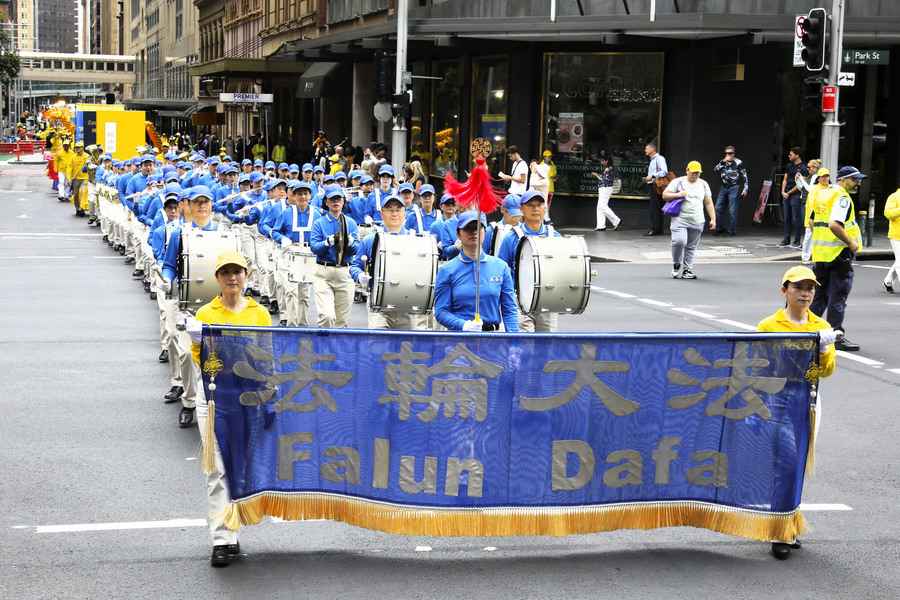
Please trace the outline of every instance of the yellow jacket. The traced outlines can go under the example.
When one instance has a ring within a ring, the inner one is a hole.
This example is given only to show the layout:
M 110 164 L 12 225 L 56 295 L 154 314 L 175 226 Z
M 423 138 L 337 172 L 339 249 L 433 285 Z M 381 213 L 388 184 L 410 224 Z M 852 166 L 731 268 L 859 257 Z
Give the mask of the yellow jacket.
M 227 309 L 223 304 L 219 295 L 197 311 L 196 318 L 203 323 L 208 324 L 246 326 L 272 326 L 270 313 L 252 298 L 246 298 L 247 305 L 241 312 L 235 313 Z M 195 363 L 200 365 L 201 344 L 192 342 L 192 356 Z
M 276 144 L 272 150 L 272 160 L 277 163 L 285 162 L 286 158 L 286 147 L 280 144 Z
M 884 210 L 884 215 L 889 221 L 889 227 L 888 238 L 892 240 L 900 240 L 900 189 L 889 196 L 886 202 Z
M 827 193 L 833 186 L 816 183 L 808 193 L 805 208 L 804 226 L 808 229 L 812 228 L 813 215 L 816 211 L 816 202 L 820 201 L 825 202 L 833 202 L 834 195 Z M 830 215 L 830 206 L 828 212 Z
M 85 152 L 78 154 L 73 152 L 67 163 L 67 178 L 71 180 L 88 180 L 88 174 L 83 169 L 83 168 L 91 157 Z
M 830 324 L 824 319 L 807 310 L 807 322 L 803 324 L 796 323 L 789 319 L 784 309 L 779 309 L 772 315 L 762 320 L 757 327 L 757 331 L 771 333 L 790 333 L 814 332 L 831 328 Z M 836 351 L 833 344 L 828 346 L 825 351 L 820 353 L 819 360 L 820 377 L 829 377 L 833 372 L 836 365 Z
M 68 178 L 68 163 L 70 158 L 73 154 L 71 150 L 67 151 L 62 149 L 61 148 L 55 157 L 55 165 L 57 173 L 61 173 Z
M 251 147 L 251 152 L 254 158 L 254 160 L 258 159 L 265 160 L 266 154 L 266 146 L 262 144 L 258 143 Z
M 557 168 L 554 162 L 551 160 L 550 164 L 549 162 L 550 167 L 548 175 L 548 194 L 554 193 L 555 187 L 555 180 L 557 176 Z

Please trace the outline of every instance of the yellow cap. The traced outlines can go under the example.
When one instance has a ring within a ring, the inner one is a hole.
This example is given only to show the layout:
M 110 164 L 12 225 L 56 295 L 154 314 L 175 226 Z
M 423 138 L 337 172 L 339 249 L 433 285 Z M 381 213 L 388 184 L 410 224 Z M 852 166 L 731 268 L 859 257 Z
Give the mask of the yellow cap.
M 702 167 L 700 162 L 696 161 L 690 161 L 687 165 L 687 172 L 691 173 L 692 172 L 702 173 Z
M 544 157 L 552 157 L 553 155 L 551 151 L 549 150 L 545 150 L 542 155 Z
M 216 263 L 215 270 L 216 274 L 222 268 L 227 265 L 234 264 L 248 270 L 248 264 L 245 258 L 239 253 L 235 251 L 228 251 L 218 255 Z
M 76 141 L 74 145 L 76 147 L 84 147 L 84 142 L 79 140 L 80 141 Z
M 830 176 L 830 172 L 827 168 L 821 167 L 823 168 L 819 168 L 816 174 L 817 177 Z
M 801 266 L 796 266 L 788 269 L 784 274 L 782 278 L 783 284 L 785 284 L 789 282 L 794 283 L 808 280 L 813 281 L 816 285 L 820 285 L 813 271 L 807 267 Z

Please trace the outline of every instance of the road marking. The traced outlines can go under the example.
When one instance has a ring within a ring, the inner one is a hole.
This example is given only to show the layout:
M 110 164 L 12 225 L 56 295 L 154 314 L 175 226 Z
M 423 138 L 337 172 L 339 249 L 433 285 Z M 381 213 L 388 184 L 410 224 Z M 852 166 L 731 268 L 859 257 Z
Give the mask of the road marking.
M 646 304 L 659 307 L 668 308 L 673 306 L 672 304 L 647 298 L 638 298 L 638 301 Z
M 599 290 L 603 293 L 624 299 L 628 299 L 635 298 L 635 295 L 625 293 L 612 290 L 607 290 Z
M 77 257 L 71 255 L 67 256 L 59 255 L 30 255 L 28 256 L 0 257 L 1 258 L 11 258 L 17 260 L 39 260 L 52 259 L 69 260 Z
M 900 368 L 896 368 L 898 369 L 888 369 L 887 371 L 894 374 L 900 375 Z
M 885 363 L 868 358 L 854 353 L 838 350 L 837 354 L 843 358 L 863 364 L 872 367 L 878 368 L 882 367 Z
M 194 461 L 198 460 L 197 457 L 196 457 L 190 456 L 192 457 L 187 457 L 186 456 L 185 461 Z
M 428 552 L 432 551 L 432 547 L 430 546 L 416 546 L 415 548 L 415 552 Z
M 22 219 L 26 219 L 30 218 L 28 215 L 23 213 L 23 214 L 20 215 L 15 218 Z
M 208 524 L 205 519 L 190 519 L 182 518 L 162 521 L 146 521 L 78 524 L 60 525 L 36 526 L 34 532 L 40 534 L 49 533 L 62 533 L 127 530 L 194 527 L 204 527 Z
M 801 503 L 799 509 L 802 511 L 812 512 L 813 511 L 823 512 L 832 511 L 853 511 L 852 507 L 845 504 L 831 504 Z
M 489 546 L 488 547 L 484 547 L 483 550 L 487 552 L 493 552 L 497 550 L 497 547 Z
M 755 331 L 758 329 L 756 327 L 740 322 L 728 319 L 717 319 L 717 322 L 721 323 L 725 325 L 739 329 L 750 331 Z
M 693 316 L 704 319 L 713 320 L 718 319 L 713 315 L 701 311 L 697 311 L 693 309 L 680 307 L 678 307 L 671 309 L 674 311 Z
M 864 268 L 877 269 L 889 270 L 891 267 L 887 266 L 873 265 L 863 265 L 859 264 L 861 265 L 856 265 Z
M 79 237 L 99 237 L 103 235 L 102 233 L 70 233 L 48 232 L 0 232 L 0 237 Z

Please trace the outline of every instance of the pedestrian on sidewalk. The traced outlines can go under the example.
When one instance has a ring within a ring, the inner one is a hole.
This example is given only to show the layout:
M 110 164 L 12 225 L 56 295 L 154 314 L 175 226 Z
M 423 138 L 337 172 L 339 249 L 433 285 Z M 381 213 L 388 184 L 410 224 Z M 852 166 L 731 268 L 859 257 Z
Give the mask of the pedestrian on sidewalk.
M 708 183 L 700 177 L 703 168 L 698 161 L 690 161 L 687 166 L 685 176 L 674 179 L 663 191 L 662 198 L 667 202 L 681 199 L 680 211 L 677 216 L 673 216 L 670 224 L 673 265 L 672 278 L 696 279 L 693 269 L 694 256 L 699 246 L 706 221 L 704 217 L 704 207 L 709 218 L 710 231 L 716 231 L 716 213 Z
M 799 147 L 792 147 L 788 154 L 789 162 L 786 166 L 781 188 L 783 203 L 784 236 L 778 247 L 790 247 L 798 249 L 802 249 L 803 225 L 803 207 L 801 193 L 801 189 L 798 184 L 797 176 L 805 178 L 809 176 L 809 172 L 801 157 L 801 151 Z
M 735 236 L 738 216 L 739 202 L 747 197 L 749 186 L 749 179 L 746 167 L 742 161 L 736 157 L 735 147 L 731 145 L 725 147 L 723 159 L 715 166 L 714 171 L 720 176 L 721 186 L 717 196 L 715 204 L 718 227 L 716 234 Z M 724 216 L 727 209 L 728 219 Z
M 644 180 L 649 187 L 649 202 L 648 206 L 649 218 L 649 229 L 645 236 L 662 235 L 663 223 L 663 216 L 661 212 L 662 202 L 661 190 L 657 185 L 659 180 L 668 178 L 668 167 L 665 158 L 659 153 L 657 146 L 653 141 L 645 145 L 645 154 L 650 160 L 648 167 L 647 175 Z
M 885 290 L 890 293 L 894 293 L 894 282 L 895 278 L 900 284 L 900 188 L 892 194 L 887 199 L 884 210 L 884 216 L 889 220 L 889 229 L 888 236 L 894 255 L 895 259 L 886 276 L 883 283 Z
M 604 154 L 600 156 L 601 168 L 601 173 L 593 172 L 590 174 L 598 180 L 598 198 L 596 210 L 596 231 L 605 231 L 607 218 L 611 222 L 614 230 L 618 229 L 621 220 L 613 211 L 609 206 L 609 201 L 613 191 L 613 187 L 616 176 L 616 172 L 614 167 L 610 162 L 609 157 Z
M 865 176 L 854 166 L 843 166 L 837 172 L 837 186 L 832 190 L 833 198 L 826 201 L 817 201 L 818 206 L 813 217 L 813 239 L 812 258 L 816 277 L 822 287 L 822 293 L 816 296 L 811 308 L 814 313 L 827 319 L 834 329 L 840 333 L 836 346 L 838 350 L 858 351 L 861 347 L 845 338 L 844 320 L 847 299 L 851 290 L 854 276 L 853 261 L 861 245 L 861 232 L 855 217 L 856 211 L 850 192 L 856 188 Z
M 508 147 L 507 154 L 512 166 L 509 175 L 500 170 L 499 175 L 501 179 L 509 183 L 508 194 L 523 195 L 527 188 L 528 166 L 521 156 L 517 146 L 512 145 Z

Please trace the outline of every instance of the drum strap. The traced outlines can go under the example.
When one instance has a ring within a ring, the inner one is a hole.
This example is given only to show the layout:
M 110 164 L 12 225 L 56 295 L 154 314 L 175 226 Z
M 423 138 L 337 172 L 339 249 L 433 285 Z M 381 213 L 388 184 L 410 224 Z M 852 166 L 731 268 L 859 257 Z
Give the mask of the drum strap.
M 413 205 L 414 215 L 415 213 L 417 224 L 417 228 L 418 232 L 424 232 L 423 220 L 422 215 L 422 209 L 417 205 Z
M 293 225 L 292 230 L 296 233 L 300 234 L 300 243 L 304 243 L 304 234 L 310 230 L 316 217 L 316 210 L 309 204 L 307 208 L 308 215 L 307 224 L 304 228 L 299 225 L 299 218 L 302 213 L 300 213 L 296 205 L 291 205 L 293 214 Z
M 339 266 L 343 266 L 343 260 L 348 244 L 348 235 L 346 218 L 343 213 L 339 216 L 340 222 L 340 227 L 339 238 L 336 242 L 336 262 Z

